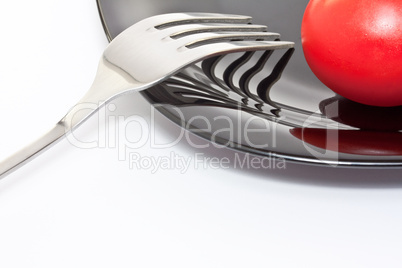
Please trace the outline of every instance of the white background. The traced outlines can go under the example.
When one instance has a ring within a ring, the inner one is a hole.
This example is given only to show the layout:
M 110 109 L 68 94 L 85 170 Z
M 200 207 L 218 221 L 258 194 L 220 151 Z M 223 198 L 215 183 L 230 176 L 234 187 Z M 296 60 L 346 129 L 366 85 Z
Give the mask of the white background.
M 400 267 L 402 244 L 402 180 L 399 170 L 363 170 L 314 167 L 287 163 L 286 170 L 272 169 L 241 169 L 237 167 L 216 169 L 211 165 L 202 166 L 194 164 L 195 153 L 201 153 L 203 157 L 233 158 L 236 154 L 229 150 L 211 148 L 195 149 L 184 139 L 173 147 L 161 149 L 154 148 L 149 142 L 134 151 L 142 157 L 168 157 L 171 153 L 192 161 L 193 165 L 183 175 L 179 168 L 160 169 L 154 174 L 151 169 L 130 169 L 129 161 L 119 161 L 119 149 L 107 141 L 106 148 L 81 149 L 64 140 L 19 170 L 0 181 L 0 267 L 215 267 Z M 0 46 L 0 154 L 1 158 L 40 135 L 58 121 L 91 84 L 102 51 L 107 45 L 94 0 L 41 0 L 37 1 L 21 0 L 17 1 L 3 1 L 0 8 L 1 41 Z M 135 116 L 149 120 L 150 106 L 138 95 L 134 94 L 117 99 L 114 103 L 116 111 L 107 113 L 107 118 Z M 104 124 L 96 115 L 80 128 L 77 134 L 81 140 L 93 141 L 103 137 Z M 173 141 L 180 133 L 180 129 L 160 116 L 155 118 L 158 141 Z M 141 138 L 144 133 L 134 121 L 123 130 L 133 140 Z

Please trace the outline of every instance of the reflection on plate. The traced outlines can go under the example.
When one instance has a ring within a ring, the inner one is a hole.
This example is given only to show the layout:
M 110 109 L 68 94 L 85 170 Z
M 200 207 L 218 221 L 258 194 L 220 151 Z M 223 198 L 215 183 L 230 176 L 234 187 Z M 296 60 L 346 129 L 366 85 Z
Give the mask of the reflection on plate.
M 295 128 L 290 130 L 290 133 L 295 137 L 309 144 L 321 149 L 348 154 L 371 156 L 398 156 L 402 155 L 402 142 L 401 144 L 402 133 L 398 132 L 369 131 L 355 130 L 324 129 L 316 128 Z
M 305 62 L 300 41 L 300 24 L 308 0 L 233 1 L 225 0 L 167 0 L 133 1 L 115 0 L 111 6 L 111 1 L 101 0 L 103 7 L 105 23 L 112 38 L 120 32 L 142 18 L 162 13 L 194 11 L 199 12 L 214 12 L 251 15 L 255 23 L 268 25 L 269 31 L 281 33 L 281 39 L 296 42 L 295 51 L 278 53 L 276 51 L 271 55 L 254 54 L 250 55 L 233 55 L 227 59 L 215 58 L 190 67 L 173 78 L 143 93 L 146 98 L 163 114 L 181 126 L 208 140 L 212 140 L 211 146 L 218 144 L 263 156 L 278 157 L 293 161 L 314 164 L 323 164 L 364 167 L 373 166 L 391 167 L 402 166 L 401 129 L 401 107 L 387 108 L 371 107 L 355 103 L 337 96 L 316 79 Z

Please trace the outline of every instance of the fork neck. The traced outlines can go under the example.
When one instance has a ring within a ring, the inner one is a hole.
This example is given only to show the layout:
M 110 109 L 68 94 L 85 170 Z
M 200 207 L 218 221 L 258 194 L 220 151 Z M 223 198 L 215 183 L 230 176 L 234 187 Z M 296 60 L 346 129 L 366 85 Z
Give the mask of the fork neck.
M 77 127 L 103 106 L 121 94 L 139 91 L 146 87 L 145 83 L 138 82 L 122 70 L 118 68 L 102 57 L 99 63 L 97 73 L 94 81 L 92 85 L 85 95 L 83 96 L 59 122 L 58 124 L 64 126 L 66 133 Z

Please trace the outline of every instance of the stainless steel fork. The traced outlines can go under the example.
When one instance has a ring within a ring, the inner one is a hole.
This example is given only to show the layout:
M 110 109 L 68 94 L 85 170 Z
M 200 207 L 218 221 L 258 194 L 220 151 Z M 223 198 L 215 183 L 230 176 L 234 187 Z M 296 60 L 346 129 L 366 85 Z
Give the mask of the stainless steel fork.
M 246 16 L 203 13 L 175 13 L 150 17 L 135 24 L 122 33 L 111 42 L 102 55 L 94 83 L 81 100 L 47 133 L 34 142 L 0 163 L 0 179 L 40 153 L 77 127 L 102 106 L 114 98 L 122 94 L 146 89 L 170 77 L 184 68 L 192 64 L 210 57 L 230 53 L 263 50 L 269 50 L 290 48 L 294 46 L 293 42 L 274 41 L 279 38 L 279 34 L 266 32 L 266 26 L 254 25 L 250 24 L 251 18 Z

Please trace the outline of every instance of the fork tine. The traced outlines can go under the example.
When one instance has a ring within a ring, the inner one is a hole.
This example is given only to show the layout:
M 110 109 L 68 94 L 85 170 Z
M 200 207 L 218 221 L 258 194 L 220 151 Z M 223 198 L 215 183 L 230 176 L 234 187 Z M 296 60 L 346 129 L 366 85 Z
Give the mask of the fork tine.
M 245 24 L 213 24 L 211 25 L 188 25 L 178 26 L 173 29 L 171 29 L 173 33 L 169 35 L 171 38 L 176 39 L 184 37 L 189 35 L 208 32 L 224 32 L 222 31 L 231 32 L 266 32 L 267 26 L 263 25 Z
M 190 49 L 186 49 L 182 50 L 186 54 L 196 60 L 202 60 L 211 57 L 225 54 L 238 52 L 257 51 L 285 49 L 294 48 L 294 42 L 282 41 L 229 41 L 231 42 L 226 42 L 210 43 L 206 45 L 198 46 Z
M 230 33 L 222 32 L 224 33 L 209 33 L 193 35 L 188 39 L 192 39 L 190 41 L 184 40 L 185 44 L 184 46 L 188 48 L 193 48 L 204 45 L 213 43 L 224 42 L 243 41 L 247 40 L 254 41 L 258 40 L 260 41 L 264 40 L 265 41 L 272 41 L 278 39 L 281 35 L 277 33 L 264 32 L 258 33 L 258 32 Z
M 171 14 L 167 14 L 156 16 L 151 18 L 152 22 L 156 29 L 161 29 L 174 26 L 186 24 L 203 23 L 231 23 L 246 24 L 251 22 L 252 17 L 248 16 L 227 14 L 209 13 L 173 13 Z

